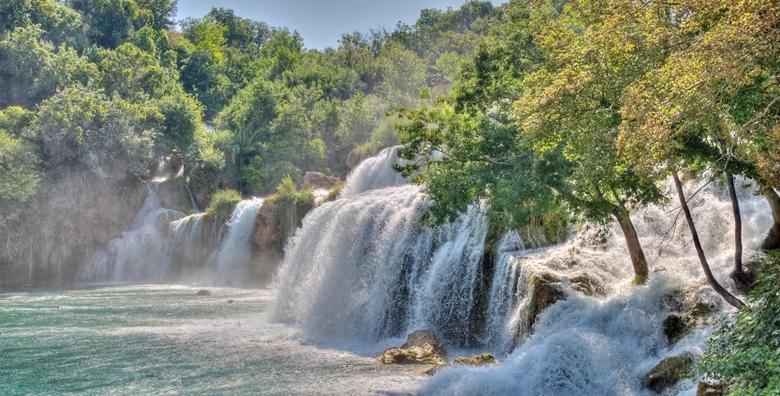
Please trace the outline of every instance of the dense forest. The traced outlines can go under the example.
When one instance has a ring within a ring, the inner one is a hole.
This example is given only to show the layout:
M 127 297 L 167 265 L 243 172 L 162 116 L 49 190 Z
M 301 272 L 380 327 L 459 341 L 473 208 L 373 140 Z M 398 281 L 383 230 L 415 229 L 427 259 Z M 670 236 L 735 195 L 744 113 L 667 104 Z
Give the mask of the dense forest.
M 425 220 L 432 225 L 455 220 L 476 202 L 484 202 L 493 228 L 514 229 L 533 223 L 552 236 L 573 225 L 618 223 L 629 253 L 635 285 L 645 284 L 652 275 L 631 216 L 651 204 L 670 203 L 673 215 L 685 223 L 708 283 L 726 302 L 741 310 L 737 322 L 717 330 L 701 368 L 709 377 L 725 380 L 739 394 L 772 394 L 780 389 L 780 324 L 777 252 L 780 241 L 780 6 L 774 0 L 644 0 L 513 0 L 496 7 L 488 1 L 470 0 L 458 9 L 423 10 L 414 25 L 400 23 L 392 30 L 344 33 L 336 48 L 309 50 L 298 32 L 243 18 L 228 9 L 215 8 L 202 18 L 175 21 L 176 0 L 13 0 L 0 3 L 0 260 L 0 285 L 20 283 L 23 262 L 47 263 L 36 275 L 40 284 L 66 284 L 73 280 L 79 264 L 124 230 L 146 195 L 145 182 L 165 171 L 180 172 L 193 201 L 167 205 L 187 212 L 243 197 L 268 195 L 279 187 L 295 192 L 305 172 L 316 171 L 342 179 L 360 162 L 387 147 L 402 145 L 401 156 L 409 161 L 397 169 L 422 186 L 432 204 Z M 735 237 L 732 280 L 751 297 L 734 295 L 713 276 L 689 209 L 683 181 L 693 180 L 725 186 L 730 196 Z M 768 202 L 774 224 L 761 245 L 768 254 L 762 267 L 743 264 L 740 202 L 735 191 L 747 185 Z

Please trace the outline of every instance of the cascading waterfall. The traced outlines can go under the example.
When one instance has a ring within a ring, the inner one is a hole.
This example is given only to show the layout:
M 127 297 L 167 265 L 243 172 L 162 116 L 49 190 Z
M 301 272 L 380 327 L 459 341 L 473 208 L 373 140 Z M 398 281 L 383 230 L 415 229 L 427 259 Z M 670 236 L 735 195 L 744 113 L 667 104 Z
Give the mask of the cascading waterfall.
M 398 336 L 417 328 L 435 328 L 448 342 L 465 345 L 470 337 L 469 324 L 476 305 L 475 286 L 483 253 L 487 221 L 482 209 L 474 206 L 455 223 L 435 228 L 423 226 L 419 220 L 428 206 L 418 186 L 409 185 L 391 167 L 397 160 L 397 147 L 384 150 L 376 157 L 364 161 L 348 178 L 339 200 L 322 205 L 305 217 L 302 227 L 291 241 L 278 275 L 277 318 L 301 326 L 311 337 L 372 340 Z
M 129 231 L 124 232 L 121 236 L 109 242 L 108 246 L 96 254 L 90 265 L 83 270 L 79 277 L 83 282 L 122 282 L 155 281 L 163 279 L 169 271 L 167 250 L 163 230 L 170 221 L 180 218 L 184 214 L 174 210 L 162 208 L 154 184 L 150 184 L 148 195 L 141 208 L 135 217 Z
M 215 279 L 222 284 L 244 284 L 250 277 L 252 254 L 252 234 L 258 213 L 263 204 L 263 198 L 252 198 L 238 203 L 235 208 L 228 223 L 228 231 L 217 252 L 216 261 L 216 270 Z
M 393 146 L 385 149 L 375 156 L 364 160 L 349 176 L 340 193 L 340 197 L 350 197 L 366 191 L 382 188 L 405 185 L 409 182 L 398 172 L 393 169 L 393 165 L 397 164 L 402 166 L 406 163 L 398 158 L 398 152 L 402 146 Z

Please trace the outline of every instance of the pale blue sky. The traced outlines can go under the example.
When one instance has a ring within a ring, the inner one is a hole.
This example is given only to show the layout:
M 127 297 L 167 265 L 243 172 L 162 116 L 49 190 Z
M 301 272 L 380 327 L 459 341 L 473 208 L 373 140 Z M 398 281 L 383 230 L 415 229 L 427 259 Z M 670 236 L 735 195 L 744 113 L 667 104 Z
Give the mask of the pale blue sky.
M 416 20 L 421 9 L 428 8 L 446 9 L 448 7 L 458 8 L 466 0 L 288 0 L 217 0 L 213 1 L 191 0 L 178 0 L 178 20 L 190 17 L 202 17 L 213 7 L 231 8 L 241 17 L 266 22 L 271 26 L 286 27 L 299 32 L 304 38 L 306 47 L 319 49 L 337 46 L 341 33 L 358 30 L 366 31 L 372 28 L 382 27 L 391 30 L 399 20 L 410 24 Z M 491 0 L 495 4 L 500 4 L 507 0 Z

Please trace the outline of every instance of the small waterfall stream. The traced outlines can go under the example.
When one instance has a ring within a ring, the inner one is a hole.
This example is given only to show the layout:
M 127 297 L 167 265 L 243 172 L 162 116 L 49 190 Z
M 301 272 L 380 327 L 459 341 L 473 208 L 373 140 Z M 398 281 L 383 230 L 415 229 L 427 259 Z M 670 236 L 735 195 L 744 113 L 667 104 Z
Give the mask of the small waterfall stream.
M 252 258 L 252 239 L 255 222 L 258 212 L 263 204 L 263 198 L 252 198 L 238 203 L 235 208 L 228 223 L 228 231 L 217 253 L 215 279 L 221 284 L 244 284 L 250 275 L 250 266 Z

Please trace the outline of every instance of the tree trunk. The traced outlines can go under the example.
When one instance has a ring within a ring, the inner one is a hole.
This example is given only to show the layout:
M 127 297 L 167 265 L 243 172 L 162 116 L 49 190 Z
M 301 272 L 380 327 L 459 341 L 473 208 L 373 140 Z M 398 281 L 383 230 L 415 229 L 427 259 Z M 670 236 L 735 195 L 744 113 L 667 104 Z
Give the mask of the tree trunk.
M 734 268 L 731 276 L 740 290 L 748 292 L 752 289 L 753 280 L 745 272 L 743 266 L 742 222 L 740 208 L 735 186 L 734 177 L 732 173 L 726 171 L 726 180 L 733 211 L 734 223 L 735 250 L 734 255 Z
M 613 214 L 621 228 L 628 248 L 635 275 L 633 282 L 636 286 L 647 282 L 649 272 L 647 262 L 635 229 L 628 213 L 624 208 L 616 208 Z
M 713 289 L 719 294 L 730 304 L 739 309 L 745 308 L 745 304 L 726 290 L 723 286 L 719 284 L 712 273 L 699 239 L 697 231 L 688 206 L 686 200 L 679 177 L 675 171 L 673 178 L 680 204 L 689 227 L 693 241 L 700 263 L 708 281 Z
M 772 227 L 762 243 L 761 248 L 763 250 L 767 250 L 780 249 L 780 197 L 771 186 L 762 189 L 762 192 L 769 204 L 771 209 L 774 222 Z

